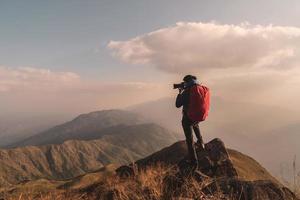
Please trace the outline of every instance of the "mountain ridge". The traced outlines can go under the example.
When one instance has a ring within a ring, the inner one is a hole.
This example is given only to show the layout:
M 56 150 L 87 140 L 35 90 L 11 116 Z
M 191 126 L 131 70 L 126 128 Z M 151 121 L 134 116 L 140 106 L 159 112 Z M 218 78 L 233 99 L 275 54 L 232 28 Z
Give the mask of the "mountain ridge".
M 34 135 L 21 141 L 8 145 L 7 148 L 12 148 L 20 146 L 36 145 L 55 144 L 60 144 L 67 140 L 72 139 L 82 139 L 80 140 L 91 139 L 86 136 L 95 133 L 100 132 L 102 129 L 121 124 L 128 125 L 133 125 L 147 122 L 143 118 L 143 117 L 137 114 L 128 111 L 116 109 L 111 109 L 107 110 L 96 111 L 80 115 L 76 117 L 72 120 L 62 124 L 57 125 L 47 130 L 40 133 Z
M 50 144 L 38 146 L 31 146 L 19 147 L 11 149 L 0 149 L 0 185 L 11 184 L 15 184 L 21 181 L 30 179 L 45 178 L 55 179 L 70 178 L 91 171 L 101 168 L 110 163 L 121 164 L 132 162 L 137 159 L 147 155 L 156 151 L 163 147 L 177 140 L 173 133 L 162 127 L 153 123 L 144 123 L 146 124 L 128 125 L 120 125 L 111 128 L 116 132 L 109 131 L 107 128 L 106 137 L 93 140 L 68 140 L 61 144 Z M 121 130 L 116 128 L 121 126 Z M 135 140 L 131 140 L 134 136 Z

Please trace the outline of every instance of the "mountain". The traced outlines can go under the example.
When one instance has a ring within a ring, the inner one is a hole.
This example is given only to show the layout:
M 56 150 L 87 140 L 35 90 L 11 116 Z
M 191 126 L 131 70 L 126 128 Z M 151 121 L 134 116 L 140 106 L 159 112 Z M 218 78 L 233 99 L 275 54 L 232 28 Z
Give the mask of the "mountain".
M 132 162 L 137 159 L 150 154 L 168 145 L 177 140 L 174 133 L 158 125 L 152 123 L 148 123 L 132 125 L 124 125 L 124 122 L 131 123 L 134 118 L 130 118 L 123 120 L 123 124 L 103 129 L 98 133 L 92 131 L 88 138 L 91 139 L 94 134 L 99 138 L 93 140 L 70 140 L 66 141 L 61 144 L 52 144 L 46 145 L 21 147 L 10 149 L 4 149 L 0 150 L 0 186 L 11 185 L 27 180 L 32 180 L 41 178 L 52 179 L 63 179 L 70 178 L 92 171 L 96 170 L 106 165 L 113 163 L 117 165 Z M 86 127 L 86 116 L 82 116 L 74 120 L 82 122 L 80 127 Z M 117 123 L 107 119 L 107 124 L 102 126 L 103 127 Z M 111 116 L 112 114 L 109 110 L 108 115 Z M 106 120 L 102 116 L 101 120 Z
M 179 141 L 152 154 L 136 161 L 134 166 L 130 165 L 125 165 L 116 169 L 116 173 L 114 173 L 115 166 L 111 165 L 89 173 L 80 176 L 65 180 L 52 180 L 42 179 L 24 182 L 3 190 L 0 189 L 0 197 L 11 197 L 15 199 L 19 199 L 21 194 L 25 197 L 28 195 L 37 199 L 83 199 L 122 199 L 126 200 L 137 199 L 151 199 L 155 200 L 166 199 L 194 199 L 213 200 L 222 199 L 231 200 L 235 199 L 244 200 L 298 200 L 294 193 L 277 180 L 263 167 L 254 159 L 238 151 L 226 148 L 223 142 L 219 139 L 215 139 L 205 144 L 205 151 L 197 149 L 198 158 L 200 163 L 199 169 L 193 172 L 189 170 L 189 165 L 186 161 L 187 148 L 184 141 Z M 133 176 L 129 177 L 130 173 L 120 178 L 120 169 L 125 171 L 130 169 Z
M 37 133 L 41 132 L 54 126 L 55 125 L 66 121 L 70 116 L 66 114 L 43 114 L 21 113 L 13 113 L 4 115 L 3 113 L 0 113 L 0 148 L 16 142 L 32 136 Z
M 0 198 L 4 199 L 8 198 L 12 200 L 15 199 L 39 199 L 38 196 L 40 195 L 44 196 L 40 199 L 60 199 L 58 195 L 66 190 L 75 190 L 87 187 L 100 181 L 104 179 L 108 176 L 113 176 L 116 166 L 112 164 L 101 168 L 89 173 L 74 177 L 69 179 L 61 180 L 52 180 L 43 178 L 35 180 L 30 180 L 24 181 L 16 185 L 12 185 L 8 187 L 0 187 Z M 45 193 L 53 194 L 52 198 L 44 197 Z M 20 198 L 21 195 L 24 198 Z M 29 196 L 28 198 L 25 196 Z
M 32 180 L 41 178 L 52 179 L 64 179 L 74 177 L 89 171 L 93 171 L 113 162 L 116 163 L 126 163 L 139 157 L 138 155 L 128 150 L 99 140 L 91 141 L 82 141 L 70 140 L 60 145 L 30 146 L 20 148 L 4 150 L 0 150 L 0 187 L 4 187 L 9 185 L 13 185 L 28 180 Z
M 6 146 L 9 148 L 32 145 L 58 144 L 60 144 L 65 141 L 73 139 L 84 140 L 96 139 L 100 137 L 102 130 L 110 127 L 123 124 L 124 125 L 132 125 L 139 124 L 145 121 L 142 116 L 127 111 L 114 109 L 115 110 L 106 110 L 98 111 L 80 115 L 74 119 L 68 122 L 54 127 L 16 143 Z
M 242 196 L 242 199 L 248 199 L 252 196 L 265 197 L 259 199 L 295 199 L 292 192 L 285 187 L 254 159 L 236 150 L 226 149 L 223 142 L 219 140 L 213 140 L 205 145 L 206 151 L 197 153 L 201 164 L 201 172 L 192 180 L 188 177 L 181 177 L 181 170 L 189 167 L 185 164 L 186 146 L 184 140 L 166 147 L 181 138 L 178 134 L 155 123 L 147 123 L 156 116 L 159 123 L 164 124 L 163 119 L 167 119 L 171 122 L 178 116 L 172 113 L 161 113 L 165 107 L 163 106 L 156 110 L 152 109 L 147 113 L 143 111 L 145 117 L 141 119 L 140 114 L 136 114 L 131 111 L 115 110 L 104 110 L 81 115 L 71 121 L 47 130 L 11 146 L 16 148 L 4 149 L 0 150 L 0 197 L 12 194 L 23 193 L 25 189 L 29 192 L 34 191 L 38 194 L 54 191 L 49 195 L 56 195 L 56 191 L 73 199 L 82 196 L 92 199 L 100 199 L 105 195 L 124 195 L 128 197 L 139 194 L 151 199 L 149 195 L 164 195 L 164 188 L 172 189 L 171 193 L 180 193 L 181 197 L 189 198 L 194 195 L 203 194 L 208 195 L 202 185 L 211 192 L 217 187 L 228 196 L 228 191 L 234 191 Z M 204 126 L 204 134 L 210 133 L 209 131 L 217 130 L 223 135 L 221 128 L 224 127 L 224 137 L 229 139 L 229 131 L 234 129 L 237 122 L 232 122 L 231 116 L 226 118 L 225 110 L 234 109 L 230 107 L 224 108 L 215 106 L 214 108 L 223 109 L 224 113 L 212 116 L 212 121 L 205 123 L 208 128 Z M 112 163 L 116 166 L 122 165 L 126 166 L 136 160 L 137 171 L 129 165 L 130 172 L 136 173 L 133 179 L 126 180 L 120 179 L 113 173 L 107 173 L 99 169 Z M 261 138 L 267 138 L 269 134 L 277 142 L 283 137 L 278 137 L 282 131 L 289 130 L 293 139 L 297 139 L 297 122 L 271 134 L 266 132 Z M 240 134 L 234 131 L 230 136 L 245 148 L 251 146 L 252 136 L 246 139 L 244 133 Z M 242 114 L 238 116 L 232 115 L 244 125 L 244 120 L 255 121 L 252 117 L 257 115 Z M 171 187 L 178 185 L 183 185 L 187 183 L 193 183 L 183 190 Z M 280 154 L 279 149 L 273 151 L 269 150 L 268 155 Z M 260 145 L 265 145 L 270 140 L 264 140 Z M 128 194 L 126 188 L 130 188 L 133 193 Z M 247 131 L 251 130 L 251 126 L 244 126 Z M 236 104 L 240 109 L 246 105 Z M 262 153 L 257 148 L 252 152 Z M 168 183 L 173 180 L 182 182 Z M 58 199 L 52 196 L 47 199 Z M 262 129 L 268 131 L 270 127 Z M 180 118 L 180 111 L 176 109 L 178 113 Z M 207 178 L 209 182 L 204 182 Z

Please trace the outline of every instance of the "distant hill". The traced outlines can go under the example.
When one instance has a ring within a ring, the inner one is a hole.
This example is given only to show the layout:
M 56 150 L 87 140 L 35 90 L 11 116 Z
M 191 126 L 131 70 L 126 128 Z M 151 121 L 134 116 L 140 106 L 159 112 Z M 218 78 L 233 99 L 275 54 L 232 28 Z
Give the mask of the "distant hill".
M 40 199 L 36 196 L 46 193 L 52 193 L 54 196 L 65 190 L 74 190 L 84 188 L 103 180 L 106 176 L 112 176 L 116 167 L 115 165 L 111 164 L 96 170 L 96 171 L 91 172 L 81 175 L 69 179 L 59 180 L 52 180 L 44 178 L 33 180 L 24 181 L 16 185 L 12 185 L 8 187 L 0 187 L 0 198 L 6 199 L 9 195 L 10 199 L 26 199 L 24 198 L 20 198 L 20 194 L 25 198 L 28 194 L 31 198 L 30 199 Z M 42 199 L 61 199 L 56 197 L 52 198 L 47 198 L 43 197 Z
M 112 110 L 106 110 L 98 111 L 80 115 L 71 121 L 54 127 L 42 132 L 32 136 L 26 139 L 8 146 L 6 147 L 11 148 L 32 145 L 58 144 L 60 144 L 65 141 L 74 139 L 83 140 L 98 139 L 101 135 L 101 130 L 118 125 L 132 125 L 139 124 L 145 122 L 142 116 L 135 114 L 131 112 L 120 110 L 114 109 Z
M 62 179 L 71 178 L 100 168 L 111 163 L 117 164 L 125 164 L 150 154 L 168 145 L 177 140 L 174 133 L 158 125 L 151 123 L 143 123 L 145 124 L 127 125 L 116 125 L 98 132 L 93 132 L 87 136 L 91 139 L 95 133 L 99 138 L 95 140 L 71 140 L 66 141 L 62 144 L 57 144 L 37 146 L 29 146 L 10 149 L 6 149 L 0 150 L 0 187 L 5 185 L 14 184 L 27 180 L 32 180 L 41 178 L 54 179 Z M 74 120 L 81 123 L 82 127 L 87 126 L 86 116 L 82 116 Z M 137 123 L 131 121 L 135 118 L 129 116 L 128 120 L 124 120 L 122 115 L 123 122 L 131 123 Z M 111 125 L 116 123 L 116 121 L 106 120 L 106 125 L 101 126 Z M 108 116 L 112 115 L 109 111 Z M 100 119 L 105 120 L 105 118 Z
M 43 114 L 21 113 L 16 113 L 6 114 L 0 113 L 0 148 L 1 148 L 25 139 L 50 128 L 57 124 L 68 121 L 66 120 L 70 118 L 70 115 L 66 114 Z

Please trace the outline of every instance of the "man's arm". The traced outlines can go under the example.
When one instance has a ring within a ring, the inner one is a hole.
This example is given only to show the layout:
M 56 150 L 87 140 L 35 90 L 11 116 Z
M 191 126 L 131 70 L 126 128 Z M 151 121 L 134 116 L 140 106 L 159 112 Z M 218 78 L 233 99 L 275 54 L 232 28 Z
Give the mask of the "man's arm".
M 177 96 L 175 105 L 178 109 L 179 108 L 185 104 L 186 102 L 186 91 L 182 89 L 179 89 L 179 94 Z
M 182 93 L 179 93 L 177 96 L 175 105 L 177 108 L 181 108 L 179 107 L 183 106 L 183 97 Z

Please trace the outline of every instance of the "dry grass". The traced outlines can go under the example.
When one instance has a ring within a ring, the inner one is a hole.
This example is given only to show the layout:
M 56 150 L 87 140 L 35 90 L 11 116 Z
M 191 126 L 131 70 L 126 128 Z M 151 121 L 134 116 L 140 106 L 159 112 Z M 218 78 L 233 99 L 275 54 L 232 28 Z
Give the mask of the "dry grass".
M 199 182 L 192 178 L 187 178 L 181 185 L 171 184 L 167 181 L 171 179 L 176 179 L 175 172 L 177 171 L 173 168 L 159 165 L 154 167 L 150 167 L 145 170 L 139 172 L 136 176 L 131 178 L 123 179 L 116 177 L 109 177 L 99 183 L 93 188 L 86 188 L 86 198 L 91 199 L 98 199 L 109 200 L 113 199 L 124 200 L 159 200 L 164 199 L 168 200 L 175 199 L 185 199 L 189 198 L 192 199 L 207 200 L 226 199 L 220 195 L 206 195 L 202 192 L 202 188 L 211 181 L 210 180 Z
M 200 182 L 191 177 L 183 179 L 181 182 L 176 181 L 178 178 L 176 169 L 166 166 L 158 165 L 154 167 L 150 167 L 145 170 L 141 171 L 134 177 L 124 179 L 120 178 L 115 175 L 106 176 L 102 180 L 80 189 L 64 191 L 60 192 L 60 191 L 35 195 L 33 196 L 29 194 L 22 194 L 17 197 L 5 198 L 5 200 L 11 200 L 15 199 L 22 200 L 31 200 L 35 199 L 44 200 L 95 200 L 149 200 L 190 200 L 225 200 L 234 199 L 223 196 L 220 192 L 209 195 L 203 193 L 202 189 L 213 180 L 207 179 L 204 181 Z

